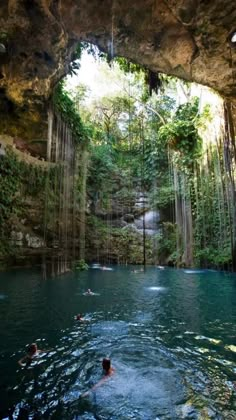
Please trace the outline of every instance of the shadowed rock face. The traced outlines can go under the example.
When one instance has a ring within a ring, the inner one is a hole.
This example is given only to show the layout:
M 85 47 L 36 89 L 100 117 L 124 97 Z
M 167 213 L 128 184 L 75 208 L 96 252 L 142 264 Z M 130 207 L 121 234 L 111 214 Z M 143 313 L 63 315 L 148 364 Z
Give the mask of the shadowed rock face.
M 236 28 L 236 8 L 233 0 L 224 0 L 204 1 L 198 0 L 36 0 L 5 0 L 0 3 L 0 43 L 6 48 L 0 47 L 0 113 L 8 116 L 0 124 L 0 131 L 16 134 L 31 138 L 37 133 L 37 137 L 45 135 L 47 102 L 54 86 L 61 77 L 67 73 L 77 42 L 83 40 L 93 42 L 105 51 L 111 54 L 124 56 L 133 61 L 144 65 L 154 71 L 158 71 L 210 86 L 226 97 L 236 98 L 236 47 L 230 44 L 229 37 Z

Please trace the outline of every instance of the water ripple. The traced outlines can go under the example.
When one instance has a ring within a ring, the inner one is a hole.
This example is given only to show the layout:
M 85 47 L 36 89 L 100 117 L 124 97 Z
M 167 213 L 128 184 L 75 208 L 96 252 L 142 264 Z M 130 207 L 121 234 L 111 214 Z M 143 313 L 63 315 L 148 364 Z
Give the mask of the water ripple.
M 74 277 L 73 273 L 44 281 L 39 274 L 20 272 L 17 281 L 6 276 L 1 283 L 1 289 L 7 298 L 0 306 L 0 317 L 2 337 L 0 348 L 0 360 L 2 387 L 1 397 L 2 401 L 0 414 L 3 418 L 11 407 L 14 418 L 27 413 L 28 417 L 68 419 L 141 420 L 193 418 L 230 418 L 235 400 L 235 351 L 234 338 L 236 314 L 235 278 L 227 277 L 222 278 L 219 273 L 207 272 L 207 284 L 200 272 L 191 277 L 184 275 L 183 270 L 161 270 L 149 269 L 133 279 L 128 268 L 117 268 L 104 276 L 101 270 L 90 270 Z M 36 358 L 29 368 L 19 369 L 16 362 L 25 352 L 25 345 L 36 340 L 40 348 L 53 350 Z M 104 356 L 111 357 L 116 373 L 87 398 L 80 398 L 82 394 L 98 382 L 102 375 L 101 362 Z M 86 299 L 82 292 L 89 287 L 100 294 L 99 298 Z M 89 314 L 90 323 L 74 322 L 75 313 Z

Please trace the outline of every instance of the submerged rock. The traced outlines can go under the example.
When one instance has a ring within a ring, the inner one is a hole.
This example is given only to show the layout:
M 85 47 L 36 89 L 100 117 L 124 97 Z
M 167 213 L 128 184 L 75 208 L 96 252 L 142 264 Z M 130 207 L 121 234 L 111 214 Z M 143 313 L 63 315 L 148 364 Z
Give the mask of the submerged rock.
M 186 403 L 178 408 L 178 412 L 179 418 L 184 419 L 192 419 L 196 420 L 200 419 L 199 414 L 200 414 L 190 403 Z

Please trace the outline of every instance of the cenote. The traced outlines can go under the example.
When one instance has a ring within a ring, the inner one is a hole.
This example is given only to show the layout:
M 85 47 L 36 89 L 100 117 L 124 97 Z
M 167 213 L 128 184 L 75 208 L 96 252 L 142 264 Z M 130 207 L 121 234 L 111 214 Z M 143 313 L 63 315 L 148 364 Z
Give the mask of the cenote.
M 196 1 L 104 0 L 10 0 L 0 2 L 0 340 L 0 418 L 12 420 L 56 419 L 61 420 L 163 420 L 196 419 L 236 420 L 236 370 L 235 366 L 236 343 L 236 90 L 235 86 L 236 10 L 233 0 Z
M 96 266 L 83 272 L 70 272 L 57 276 L 43 276 L 40 270 L 24 269 L 2 272 L 0 278 L 1 362 L 1 418 L 58 419 L 148 419 L 198 419 L 202 418 L 233 419 L 235 406 L 235 372 L 236 299 L 235 295 L 236 279 L 234 274 L 206 270 L 191 273 L 181 270 L 150 267 L 143 272 L 134 273 L 134 266 L 113 266 L 113 271 L 105 271 Z M 110 357 L 116 373 L 87 397 L 81 398 L 81 394 L 90 389 L 102 376 L 101 361 L 105 357 Z M 36 341 L 38 348 L 52 350 L 38 356 L 29 367 L 20 368 L 16 362 L 26 353 L 26 345 Z M 74 316 L 78 313 L 83 314 L 87 322 L 75 321 Z M 89 288 L 97 294 L 91 296 L 83 294 Z

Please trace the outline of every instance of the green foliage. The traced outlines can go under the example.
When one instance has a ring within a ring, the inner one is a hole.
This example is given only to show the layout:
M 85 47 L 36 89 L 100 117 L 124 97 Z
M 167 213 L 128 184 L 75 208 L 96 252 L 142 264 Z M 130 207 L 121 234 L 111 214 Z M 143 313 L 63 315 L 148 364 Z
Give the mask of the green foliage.
M 49 171 L 39 166 L 28 164 L 24 162 L 19 162 L 20 168 L 21 190 L 22 194 L 26 195 L 30 195 L 34 197 L 38 196 L 40 193 L 44 193 L 46 182 L 47 176 L 48 178 L 48 173 L 54 172 L 54 168 L 49 169 Z M 31 180 L 31 182 L 24 182 L 29 179 Z
M 109 63 L 113 62 L 118 64 L 121 70 L 126 74 L 132 74 L 136 76 L 136 80 L 139 80 L 141 77 L 145 82 L 147 88 L 146 91 L 147 95 L 150 96 L 153 92 L 157 93 L 159 88 L 161 88 L 164 83 L 166 84 L 167 76 L 157 72 L 153 72 L 149 69 L 139 64 L 130 61 L 123 57 L 115 57 L 111 56 L 111 52 L 105 53 L 102 51 L 95 45 L 85 42 L 80 44 L 82 50 L 86 50 L 87 53 L 92 55 L 96 60 L 100 59 L 105 61 Z
M 168 183 L 167 185 L 162 185 L 157 189 L 156 189 L 151 193 L 150 200 L 151 204 L 156 208 L 160 209 L 164 209 L 168 208 L 171 204 L 174 205 L 175 196 L 174 195 L 174 189 L 172 184 Z
M 116 169 L 116 165 L 114 164 L 113 153 L 111 150 L 109 145 L 105 144 L 93 148 L 91 157 L 90 158 L 89 176 L 88 183 L 90 187 L 95 191 L 100 191 L 105 190 L 109 191 L 109 186 L 112 182 L 112 176 Z
M 195 241 L 194 252 L 195 264 L 208 267 L 212 266 L 222 268 L 230 265 L 232 261 L 232 214 L 235 212 L 232 200 L 228 201 L 225 189 L 227 186 L 227 178 L 224 173 L 223 160 L 219 158 L 219 151 L 217 147 L 207 149 L 207 161 L 206 168 L 196 168 L 194 180 L 193 208 L 194 226 L 194 235 Z
M 129 75 L 122 94 L 108 96 L 97 101 L 88 109 L 83 109 L 83 99 L 87 89 L 78 90 L 77 101 L 90 135 L 90 159 L 88 181 L 88 194 L 95 208 L 99 210 L 102 217 L 111 217 L 111 200 L 117 200 L 119 206 L 131 208 L 134 201 L 134 191 L 143 191 L 148 194 L 149 204 L 163 212 L 170 222 L 163 225 L 162 233 L 158 237 L 158 257 L 160 262 L 180 265 L 187 247 L 191 248 L 189 254 L 191 259 L 193 247 L 195 265 L 213 265 L 222 267 L 231 261 L 230 246 L 232 231 L 230 224 L 234 216 L 234 210 L 230 202 L 227 204 L 228 187 L 225 181 L 227 176 L 223 170 L 223 158 L 219 162 L 217 151 L 213 152 L 208 149 L 207 162 L 202 160 L 202 141 L 200 135 L 212 118 L 210 106 L 205 106 L 200 115 L 198 98 L 194 98 L 177 107 L 174 95 L 151 95 L 144 83 L 148 75 L 145 69 L 122 58 L 113 60 Z M 135 248 L 135 233 L 128 229 L 112 229 L 108 230 L 104 223 L 97 221 L 93 226 L 99 237 L 96 241 L 98 248 L 106 249 L 108 240 L 113 241 L 119 252 L 121 246 L 125 253 L 119 255 L 120 261 L 126 261 L 131 249 L 137 260 L 142 261 L 141 251 Z M 172 222 L 175 207 L 180 213 L 178 230 Z M 193 244 L 186 244 L 185 226 L 193 235 Z M 164 83 L 172 83 L 172 88 L 176 83 L 174 79 L 161 77 Z M 190 97 L 190 88 L 181 85 L 186 98 Z M 141 242 L 136 238 L 136 242 L 142 247 Z M 207 164 L 206 171 L 201 169 Z M 92 53 L 97 55 L 96 48 Z
M 136 75 L 138 78 L 143 77 L 144 80 L 146 85 L 145 94 L 146 95 L 142 97 L 146 100 L 152 95 L 153 92 L 158 93 L 158 90 L 162 88 L 164 81 L 166 82 L 166 76 L 162 75 L 161 73 L 155 72 L 152 71 L 144 66 L 131 62 L 125 58 L 123 57 L 116 57 L 114 60 L 124 72 L 124 73 Z
M 19 160 L 17 156 L 9 146 L 6 150 L 6 154 L 0 158 L 0 231 L 1 235 L 0 250 L 0 256 L 6 260 L 8 257 L 15 256 L 18 251 L 12 244 L 10 234 L 13 228 L 20 218 L 25 216 L 24 214 L 25 210 L 27 215 L 28 216 L 25 204 L 26 197 L 31 199 L 35 197 L 39 200 L 39 194 L 44 194 L 45 190 L 45 184 L 47 176 L 47 171 L 43 169 Z
M 206 129 L 209 123 L 210 122 L 211 122 L 213 118 L 211 110 L 211 108 L 210 104 L 206 104 L 208 105 L 205 105 L 200 115 L 199 116 L 197 123 L 197 127 L 201 128 L 204 130 Z
M 144 67 L 138 64 L 131 62 L 125 58 L 123 57 L 116 57 L 114 60 L 124 72 L 125 73 L 137 74 L 144 73 Z
M 77 74 L 77 70 L 79 70 L 80 66 L 80 65 L 79 61 L 81 57 L 82 49 L 83 49 L 81 44 L 79 43 L 78 43 L 72 55 L 72 61 L 69 65 L 69 68 L 68 73 L 70 76 L 75 75 Z
M 197 97 L 193 97 L 190 102 L 185 103 L 179 106 L 176 112 L 175 117 L 176 120 L 184 120 L 194 122 L 196 119 L 198 115 L 199 105 L 199 98 Z
M 96 45 L 84 41 L 79 45 L 81 45 L 81 49 L 86 51 L 86 52 L 94 57 L 94 58 L 99 59 L 105 60 L 108 61 L 107 54 L 100 50 Z
M 12 214 L 16 213 L 19 206 L 20 197 L 17 194 L 19 190 L 20 182 L 20 165 L 19 161 L 14 153 L 8 148 L 5 156 L 0 157 L 0 229 L 2 230 L 10 218 Z
M 232 261 L 232 256 L 231 247 L 229 246 L 226 248 L 220 248 L 220 250 L 216 248 L 209 244 L 209 246 L 205 248 L 201 249 L 196 248 L 195 253 L 195 264 L 198 266 L 208 267 L 212 267 L 212 266 L 216 268 L 224 269 L 229 267 Z
M 108 244 L 110 253 L 114 262 L 125 264 L 125 263 L 136 264 L 142 264 L 143 260 L 143 238 L 136 230 L 128 227 L 126 229 L 114 228 L 109 227 L 106 222 L 103 221 L 95 216 L 89 216 L 89 231 L 92 232 L 92 238 L 87 236 L 87 240 L 91 243 L 91 248 L 95 247 L 94 251 L 102 258 L 103 255 L 107 256 Z M 146 238 L 146 253 L 148 261 L 152 262 L 152 249 L 151 238 Z
M 53 104 L 55 108 L 60 114 L 67 123 L 73 134 L 78 143 L 87 143 L 89 139 L 90 133 L 83 124 L 74 102 L 70 97 L 64 88 L 63 82 L 60 82 L 57 86 L 54 92 L 53 97 Z
M 198 133 L 197 124 L 199 118 L 198 113 L 198 98 L 194 98 L 192 101 L 179 106 L 173 119 L 167 124 L 160 128 L 159 137 L 168 144 L 169 148 L 175 152 L 175 162 L 178 167 L 183 170 L 187 168 L 191 168 L 194 161 L 196 161 L 201 155 L 202 148 L 201 139 Z
M 176 226 L 173 224 L 169 222 L 164 222 L 162 225 L 162 230 L 161 234 L 158 234 L 156 240 L 157 238 L 157 256 L 160 263 L 172 263 L 174 266 L 177 262 L 176 245 Z
M 74 102 L 77 109 L 78 111 L 80 108 L 80 106 L 81 104 L 89 94 L 90 92 L 90 91 L 86 84 L 80 83 L 69 93 L 72 95 L 73 102 Z
M 88 270 L 89 266 L 88 265 L 85 261 L 84 259 L 81 259 L 79 260 L 75 262 L 74 261 L 73 269 L 79 271 L 83 271 Z
M 11 244 L 9 233 L 12 231 L 12 223 L 16 224 L 20 222 L 20 218 L 28 217 L 28 202 L 37 202 L 37 205 L 44 205 L 45 195 L 47 196 L 47 199 L 51 198 L 57 173 L 59 169 L 56 167 L 46 168 L 30 164 L 24 161 L 21 161 L 10 147 L 6 149 L 6 155 L 0 158 L 0 230 L 1 234 L 0 255 L 3 256 L 7 256 L 15 254 L 16 250 Z M 54 203 L 57 197 L 53 197 Z
M 7 40 L 8 40 L 8 38 L 9 36 L 7 32 L 5 32 L 1 31 L 0 34 L 0 41 L 3 42 Z

